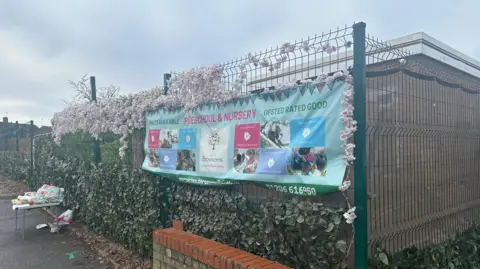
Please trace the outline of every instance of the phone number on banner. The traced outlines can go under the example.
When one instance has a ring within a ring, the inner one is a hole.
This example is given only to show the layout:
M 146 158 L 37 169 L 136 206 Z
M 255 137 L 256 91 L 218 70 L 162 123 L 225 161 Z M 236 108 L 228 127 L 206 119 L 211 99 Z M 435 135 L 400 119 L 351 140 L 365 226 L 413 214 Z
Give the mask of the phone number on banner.
M 311 195 L 313 196 L 317 194 L 316 189 L 312 187 L 296 186 L 283 186 L 279 185 L 265 184 L 266 188 L 280 192 L 288 193 L 298 195 L 305 195 L 309 196 Z

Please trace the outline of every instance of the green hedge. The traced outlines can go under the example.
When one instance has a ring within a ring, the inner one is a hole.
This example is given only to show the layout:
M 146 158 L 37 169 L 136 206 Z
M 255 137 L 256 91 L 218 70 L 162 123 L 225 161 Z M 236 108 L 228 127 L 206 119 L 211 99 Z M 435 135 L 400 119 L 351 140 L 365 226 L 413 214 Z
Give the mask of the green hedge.
M 76 212 L 75 217 L 86 224 L 91 230 L 124 244 L 147 256 L 152 254 L 152 231 L 163 226 L 162 219 L 180 218 L 184 223 L 186 230 L 203 236 L 297 268 L 344 268 L 344 257 L 347 246 L 344 221 L 342 217 L 343 209 L 335 209 L 297 197 L 280 199 L 250 200 L 233 189 L 198 187 L 170 182 L 141 170 L 126 169 L 119 164 L 112 164 L 95 166 L 75 158 L 65 156 L 61 157 L 55 154 L 57 147 L 48 139 L 41 139 L 36 142 L 34 177 L 28 178 L 30 162 L 26 154 L 9 151 L 0 152 L 0 173 L 10 178 L 20 180 L 36 190 L 41 184 L 50 183 L 66 188 L 66 205 Z M 480 255 L 477 250 L 480 243 L 480 227 L 475 226 L 452 239 L 435 246 L 423 249 L 412 247 L 391 256 L 379 248 L 374 256 L 370 261 L 369 268 L 399 268 L 480 268 Z M 168 196 L 164 192 L 168 186 Z
M 7 177 L 11 178 L 27 183 L 28 175 L 29 177 L 30 163 L 29 156 L 23 153 L 14 151 L 0 151 L 0 173 Z
M 203 236 L 297 268 L 342 268 L 347 246 L 344 226 L 343 209 L 326 207 L 322 204 L 295 197 L 294 198 L 250 200 L 234 189 L 198 187 L 171 182 L 141 170 L 126 169 L 120 164 L 112 164 L 95 166 L 64 154 L 58 156 L 58 148 L 47 138 L 36 140 L 34 178 L 25 181 L 36 188 L 42 184 L 49 183 L 66 188 L 66 205 L 75 211 L 76 218 L 84 223 L 92 230 L 116 241 L 125 244 L 147 256 L 151 254 L 153 230 L 164 226 L 162 219 L 178 218 L 184 221 L 186 230 Z M 27 179 L 29 163 L 25 156 L 14 152 L 0 152 L 0 172 L 14 179 Z M 167 185 L 169 189 L 167 198 L 165 192 Z
M 343 220 L 343 209 L 333 209 L 326 207 L 322 204 L 303 200 L 296 197 L 284 200 L 276 199 L 268 199 L 262 200 L 257 204 L 253 204 L 242 195 L 238 193 L 222 189 L 200 188 L 184 185 L 175 185 L 171 201 L 171 214 L 176 218 L 182 219 L 187 230 L 206 237 L 290 266 L 295 265 L 299 268 L 340 268 L 340 261 L 344 258 L 347 247 L 346 241 L 341 239 L 346 237 Z
M 464 231 L 459 233 L 453 238 L 439 244 L 422 249 L 415 247 L 408 248 L 398 253 L 390 255 L 378 247 L 376 255 L 370 261 L 369 268 L 376 269 L 429 269 L 433 268 L 438 269 L 473 269 L 480 268 L 480 253 L 478 249 L 480 246 L 480 226 L 476 225 Z

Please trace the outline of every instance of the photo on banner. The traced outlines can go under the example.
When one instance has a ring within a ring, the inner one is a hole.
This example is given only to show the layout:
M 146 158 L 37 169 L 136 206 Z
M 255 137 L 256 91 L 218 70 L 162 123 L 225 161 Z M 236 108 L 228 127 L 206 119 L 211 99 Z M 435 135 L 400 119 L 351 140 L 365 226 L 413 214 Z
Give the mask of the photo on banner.
M 148 162 L 149 167 L 156 168 L 160 167 L 159 166 L 159 162 L 158 149 L 152 148 L 151 147 L 148 151 L 149 164 Z
M 174 148 L 174 149 L 178 148 L 179 129 L 161 129 L 160 132 L 160 148 Z
M 288 147 L 290 143 L 290 125 L 288 120 L 281 121 L 274 121 L 262 123 L 260 126 L 261 130 L 261 148 L 281 148 Z
M 193 150 L 178 150 L 177 159 L 176 170 L 183 171 L 196 171 L 196 152 Z
M 303 148 L 295 148 L 291 149 L 291 153 L 287 161 L 288 174 L 291 175 L 314 176 L 325 176 L 327 171 L 327 158 L 326 151 L 324 147 L 305 147 Z
M 253 174 L 255 173 L 258 166 L 259 156 L 259 149 L 234 149 L 234 158 L 233 162 L 235 171 L 241 173 L 246 173 Z

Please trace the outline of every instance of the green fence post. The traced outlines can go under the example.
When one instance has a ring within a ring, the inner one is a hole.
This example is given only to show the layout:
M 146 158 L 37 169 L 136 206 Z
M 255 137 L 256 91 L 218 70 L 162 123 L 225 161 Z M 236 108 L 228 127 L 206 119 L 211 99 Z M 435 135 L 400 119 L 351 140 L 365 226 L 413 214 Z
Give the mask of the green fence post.
M 15 126 L 16 130 L 15 128 L 16 142 L 16 151 L 19 152 L 19 126 L 18 121 L 15 122 Z
M 34 187 L 37 188 L 38 186 L 36 178 L 34 181 L 33 176 L 34 172 L 33 174 L 34 154 L 33 144 L 34 138 L 34 122 L 32 119 L 30 122 L 30 171 L 29 175 L 30 179 L 30 186 L 35 180 L 35 184 Z
M 98 165 L 101 161 L 101 154 L 99 140 L 97 139 L 93 139 L 93 145 L 94 161 L 95 165 Z M 90 80 L 91 92 L 91 96 L 92 102 L 96 103 L 97 102 L 96 95 L 96 84 L 95 77 L 91 75 Z
M 170 80 L 171 76 L 171 74 L 169 73 L 165 73 L 164 76 L 164 95 L 167 95 L 168 91 L 168 81 Z
M 4 150 L 8 151 L 9 150 L 8 143 L 8 130 L 4 132 L 3 139 L 3 144 Z
M 354 107 L 355 109 L 354 118 L 357 122 L 357 130 L 354 139 L 355 146 L 354 177 L 354 200 L 356 208 L 356 212 L 357 218 L 355 222 L 355 269 L 368 269 L 368 232 L 367 199 L 366 146 L 366 47 L 365 43 L 366 35 L 365 30 L 367 25 L 363 22 L 353 25 L 354 62 L 353 66 L 354 88 Z
M 163 205 L 163 209 L 161 218 L 162 224 L 164 228 L 169 227 L 168 223 L 169 207 L 169 199 L 171 187 L 170 181 L 168 179 L 164 181 L 164 189 L 162 205 Z M 164 94 L 167 95 L 168 91 L 168 82 L 171 78 L 171 74 L 169 73 L 165 73 L 164 76 Z

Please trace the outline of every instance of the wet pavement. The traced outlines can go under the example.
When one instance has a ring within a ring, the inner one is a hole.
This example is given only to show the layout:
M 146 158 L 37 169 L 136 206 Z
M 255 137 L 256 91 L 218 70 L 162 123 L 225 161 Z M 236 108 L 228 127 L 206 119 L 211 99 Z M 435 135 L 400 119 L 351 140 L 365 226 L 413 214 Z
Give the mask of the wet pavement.
M 39 230 L 36 229 L 36 225 L 45 223 L 45 214 L 40 210 L 31 210 L 26 212 L 25 239 L 22 239 L 21 233 L 15 231 L 15 213 L 12 209 L 11 200 L 5 199 L 0 199 L 0 269 L 31 269 L 43 268 L 47 269 L 90 268 L 101 269 L 105 268 L 98 260 L 94 258 L 86 245 L 70 236 L 66 233 L 57 234 L 51 234 L 49 227 Z M 21 212 L 19 212 L 18 219 L 18 226 L 20 227 L 22 223 Z M 70 259 L 69 254 L 73 252 L 77 255 L 74 259 Z

